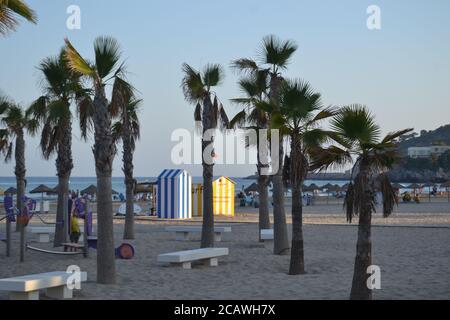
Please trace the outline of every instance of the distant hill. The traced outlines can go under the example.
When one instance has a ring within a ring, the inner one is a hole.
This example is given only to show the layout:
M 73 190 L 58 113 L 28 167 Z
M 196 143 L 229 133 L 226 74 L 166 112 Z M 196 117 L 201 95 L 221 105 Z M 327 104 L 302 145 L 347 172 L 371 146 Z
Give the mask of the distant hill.
M 450 124 L 439 127 L 435 130 L 425 131 L 427 130 L 422 130 L 419 134 L 415 133 L 408 135 L 404 136 L 402 141 L 399 144 L 399 148 L 402 153 L 407 153 L 407 149 L 410 147 L 415 147 L 428 146 L 436 144 L 450 145 Z

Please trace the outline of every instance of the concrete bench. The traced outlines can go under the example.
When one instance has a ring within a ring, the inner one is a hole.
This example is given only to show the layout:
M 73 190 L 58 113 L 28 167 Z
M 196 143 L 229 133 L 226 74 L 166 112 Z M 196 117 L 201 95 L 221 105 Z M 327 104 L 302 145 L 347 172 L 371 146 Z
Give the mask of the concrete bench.
M 201 233 L 202 231 L 202 226 L 170 226 L 165 228 L 166 233 L 167 232 L 175 232 L 176 234 L 176 240 L 180 241 L 184 241 L 189 239 L 188 238 L 189 233 Z M 214 237 L 215 241 L 220 242 L 222 238 L 222 233 L 231 232 L 231 227 L 216 227 L 218 226 L 214 227 Z
M 29 226 L 28 231 L 33 234 L 37 234 L 38 238 L 38 242 L 43 243 L 49 243 L 50 241 L 50 234 L 54 234 L 55 232 L 55 228 L 53 227 L 30 227 Z
M 176 252 L 163 254 L 158 255 L 157 260 L 159 262 L 173 264 L 181 264 L 184 269 L 191 269 L 191 263 L 195 261 L 207 261 L 208 265 L 213 267 L 218 266 L 218 257 L 225 256 L 229 254 L 228 248 L 201 248 L 203 249 L 198 249 L 183 251 Z
M 272 229 L 262 229 L 260 234 L 261 240 L 273 240 L 274 238 L 274 230 Z
M 62 243 L 63 248 L 64 252 L 73 252 L 82 251 L 84 256 L 86 257 L 86 255 L 85 248 L 83 244 L 75 243 Z
M 73 274 L 65 272 L 51 272 L 47 273 L 37 274 L 4 279 L 0 279 L 0 291 L 8 291 L 11 300 L 39 300 L 39 290 L 45 289 L 47 297 L 58 299 L 69 299 L 73 297 L 73 292 L 67 286 L 68 279 Z M 82 282 L 87 281 L 87 272 L 81 272 L 80 277 Z

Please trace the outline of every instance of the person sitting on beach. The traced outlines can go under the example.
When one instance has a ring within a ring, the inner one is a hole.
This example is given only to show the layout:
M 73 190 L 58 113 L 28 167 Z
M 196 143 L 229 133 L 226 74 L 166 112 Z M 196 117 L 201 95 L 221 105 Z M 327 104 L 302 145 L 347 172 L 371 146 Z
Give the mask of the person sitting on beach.
M 80 235 L 80 229 L 78 221 L 78 219 L 75 213 L 73 211 L 72 216 L 72 217 L 70 225 L 70 239 L 71 243 L 78 243 Z
M 416 194 L 415 193 L 414 198 L 415 203 L 420 203 L 420 199 L 418 194 Z

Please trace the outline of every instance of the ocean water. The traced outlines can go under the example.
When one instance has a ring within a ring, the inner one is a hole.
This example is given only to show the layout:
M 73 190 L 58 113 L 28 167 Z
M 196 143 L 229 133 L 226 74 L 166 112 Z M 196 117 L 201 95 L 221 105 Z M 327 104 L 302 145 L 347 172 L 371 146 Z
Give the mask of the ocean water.
M 41 198 L 41 194 L 29 194 L 30 191 L 42 184 L 52 188 L 57 185 L 57 177 L 27 177 L 26 194 L 31 198 Z M 96 185 L 96 177 L 72 177 L 70 180 L 70 189 L 75 191 L 79 190 L 80 191 L 91 185 Z M 252 179 L 248 179 L 236 177 L 231 179 L 236 182 L 235 192 L 237 192 L 246 188 L 256 181 Z M 124 177 L 112 177 L 112 188 L 119 193 L 125 193 Z M 0 189 L 6 190 L 11 187 L 16 187 L 16 182 L 15 177 L 0 177 Z M 314 183 L 319 186 L 319 187 L 328 183 L 342 185 L 348 181 L 313 180 L 308 180 L 304 182 L 307 185 Z M 137 182 L 149 182 L 156 181 L 158 177 L 136 177 Z M 193 183 L 202 183 L 202 177 L 193 177 Z M 49 199 L 57 198 L 55 196 L 48 196 L 44 195 L 44 198 Z M 1 195 L 0 200 L 2 200 Z

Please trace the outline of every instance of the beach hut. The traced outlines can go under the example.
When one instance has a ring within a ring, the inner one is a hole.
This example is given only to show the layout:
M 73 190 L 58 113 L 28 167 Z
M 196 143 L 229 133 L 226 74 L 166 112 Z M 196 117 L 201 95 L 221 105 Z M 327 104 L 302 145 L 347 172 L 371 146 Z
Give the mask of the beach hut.
M 227 177 L 223 176 L 213 181 L 213 205 L 214 215 L 221 215 L 226 216 L 233 217 L 235 213 L 234 209 L 235 189 L 235 182 Z
M 223 176 L 213 181 L 213 209 L 214 215 L 219 215 L 233 217 L 235 213 L 234 207 L 235 205 L 235 182 L 227 177 L 223 177 Z M 192 215 L 195 217 L 199 217 L 203 216 L 203 185 L 199 183 L 197 184 L 193 184 L 192 189 Z M 256 186 L 251 192 L 256 192 L 257 188 Z
M 193 184 L 192 189 L 192 214 L 194 217 L 198 217 L 202 216 L 203 210 L 203 187 L 201 183 L 196 183 L 198 184 Z
M 188 219 L 192 218 L 192 208 L 191 204 L 192 200 L 192 178 L 187 171 L 179 169 L 165 169 L 158 177 L 157 202 L 157 210 L 159 218 L 170 219 Z

